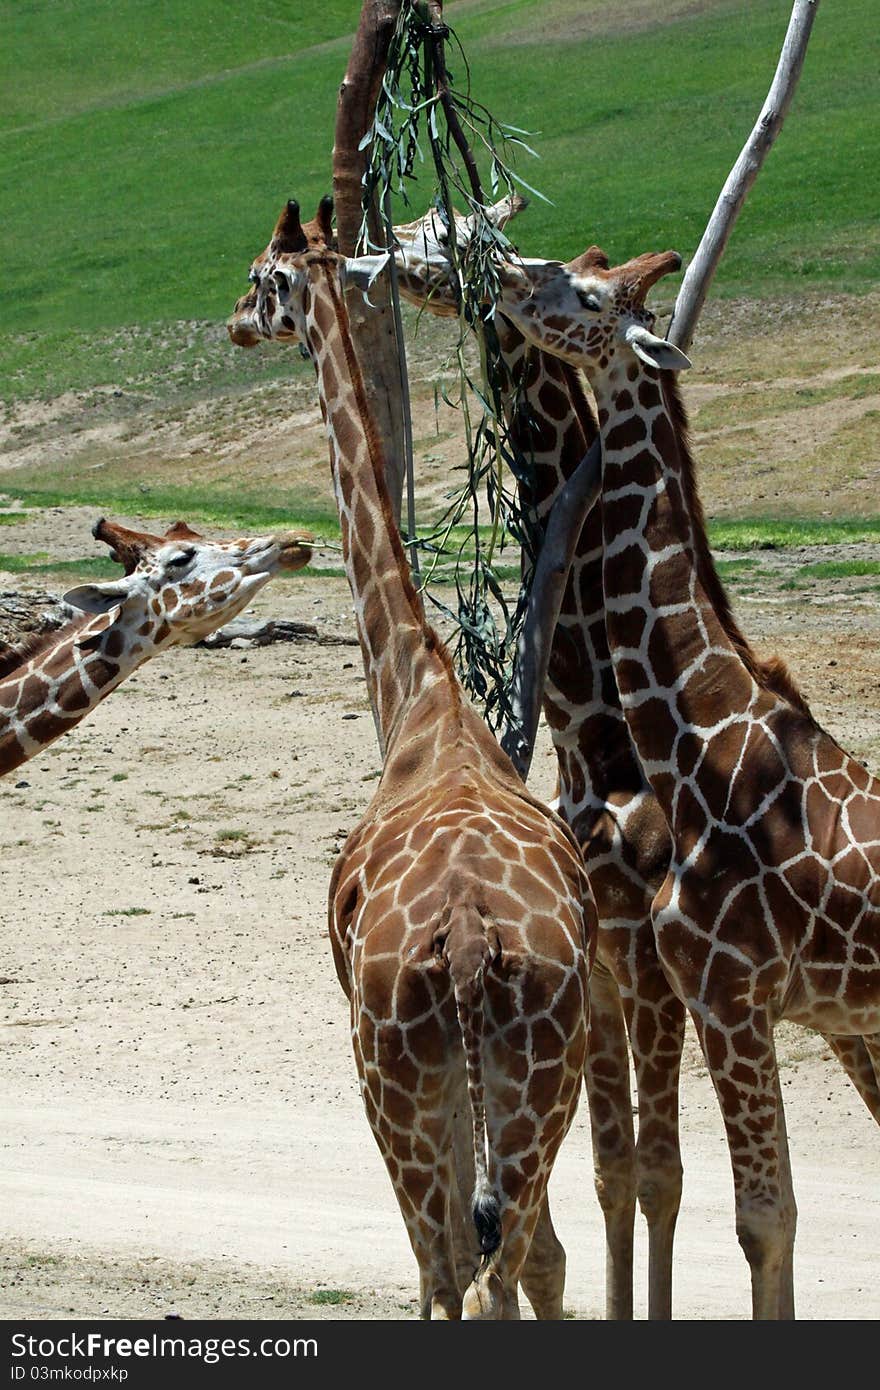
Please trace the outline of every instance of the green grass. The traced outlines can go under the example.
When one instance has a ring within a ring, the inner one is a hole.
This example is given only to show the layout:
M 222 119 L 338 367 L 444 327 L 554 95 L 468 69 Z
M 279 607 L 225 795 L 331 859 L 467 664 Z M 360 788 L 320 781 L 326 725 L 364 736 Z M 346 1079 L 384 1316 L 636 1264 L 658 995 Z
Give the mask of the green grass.
M 720 577 L 726 581 L 736 581 L 743 578 L 751 578 L 760 572 L 758 561 L 752 558 L 739 558 L 732 560 L 720 560 L 716 562 L 716 567 Z
M 832 401 L 863 399 L 880 393 L 880 374 L 872 372 L 854 372 L 844 377 L 822 385 L 776 388 L 765 382 L 755 385 L 739 386 L 737 390 L 701 405 L 696 422 L 699 430 L 704 431 L 732 425 L 740 426 L 748 419 L 754 420 Z
M 218 0 L 181 0 L 174 8 L 135 0 L 50 0 L 8 7 L 0 75 L 0 174 L 4 184 L 2 322 L 7 332 L 30 335 L 19 350 L 41 354 L 40 333 L 55 335 L 49 351 L 62 354 L 65 334 L 206 318 L 219 325 L 244 287 L 248 260 L 264 245 L 279 206 L 294 193 L 308 210 L 328 188 L 335 103 L 358 7 L 349 0 L 297 7 L 271 0 L 250 21 Z M 684 19 L 634 32 L 568 30 L 571 0 L 485 0 L 448 13 L 468 49 L 476 95 L 500 117 L 532 130 L 543 159 L 522 164 L 522 174 L 555 201 L 553 208 L 536 202 L 520 227 L 525 252 L 569 256 L 596 239 L 616 258 L 666 244 L 691 253 L 713 202 L 767 92 L 790 8 L 789 0 L 712 1 Z M 877 30 L 873 0 L 853 0 L 821 9 L 790 119 L 750 198 L 716 282 L 717 293 L 825 283 L 856 290 L 880 275 L 880 233 L 865 194 L 872 180 L 877 114 Z M 419 212 L 428 201 L 431 184 L 425 172 L 413 199 Z M 455 76 L 464 77 L 460 59 L 449 59 Z
M 813 585 L 818 581 L 838 579 L 853 579 L 876 578 L 880 573 L 880 561 L 859 560 L 817 562 L 801 566 L 782 586 L 785 590 L 798 589 Z M 851 586 L 853 591 L 877 590 L 875 584 L 859 584 Z
M 212 390 L 246 390 L 275 381 L 288 382 L 292 377 L 310 381 L 311 368 L 295 352 L 275 350 L 270 346 L 253 352 L 232 348 L 219 315 L 218 320 L 132 324 L 123 329 L 98 325 L 87 330 L 75 324 L 59 329 L 52 324 L 39 331 L 7 331 L 8 315 L 0 306 L 0 378 L 5 384 L 0 395 L 17 398 L 54 398 L 66 392 L 111 387 L 118 391 L 117 410 L 134 413 L 156 396 L 158 382 L 164 401 L 190 397 L 209 384 Z
M 709 537 L 714 550 L 770 550 L 815 545 L 880 541 L 880 519 L 857 520 L 847 519 L 828 521 L 822 520 L 726 519 L 709 522 Z
M 880 575 L 880 561 L 860 560 L 817 562 L 800 567 L 798 574 L 808 579 L 831 579 L 873 576 Z
M 319 1289 L 309 1294 L 307 1299 L 309 1303 L 320 1306 L 333 1306 L 350 1302 L 354 1299 L 354 1293 L 348 1290 L 336 1289 Z
M 73 479 L 68 485 L 48 489 L 20 482 L 16 479 L 14 489 L 16 499 L 33 508 L 78 505 L 95 507 L 102 515 L 135 515 L 143 518 L 181 516 L 188 521 L 228 527 L 239 532 L 269 530 L 303 530 L 325 535 L 331 540 L 339 537 L 338 516 L 328 508 L 306 504 L 298 495 L 290 494 L 289 506 L 278 500 L 269 505 L 231 478 L 210 487 L 167 484 L 127 486 Z M 283 488 L 274 490 L 273 497 L 282 499 L 287 495 Z
M 0 569 L 15 574 L 26 574 L 30 576 L 51 575 L 67 576 L 79 579 L 102 580 L 120 577 L 120 569 L 106 557 L 84 557 L 80 559 L 53 561 L 46 552 L 21 555 L 0 554 Z
M 20 513 L 14 513 L 4 514 L 0 513 L 0 526 L 14 526 L 23 523 L 27 518 L 26 514 Z

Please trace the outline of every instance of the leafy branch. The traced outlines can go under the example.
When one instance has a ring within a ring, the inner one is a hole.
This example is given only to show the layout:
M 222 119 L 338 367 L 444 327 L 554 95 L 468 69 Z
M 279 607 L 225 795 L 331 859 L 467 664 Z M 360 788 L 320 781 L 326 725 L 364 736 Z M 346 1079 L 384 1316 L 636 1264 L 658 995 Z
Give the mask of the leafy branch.
M 488 215 L 475 147 L 487 169 L 492 198 L 515 195 L 517 185 L 536 193 L 510 166 L 519 148 L 534 154 L 520 129 L 500 122 L 471 93 L 470 72 L 460 40 L 442 20 L 442 5 L 412 1 L 403 5 L 391 40 L 373 122 L 361 145 L 370 152 L 364 176 L 361 242 L 370 251 L 394 245 L 390 211 L 391 194 L 407 204 L 417 165 L 432 162 L 435 181 L 433 202 L 444 236 L 461 329 L 453 354 L 458 382 L 456 393 L 443 392 L 448 404 L 461 411 L 467 447 L 464 482 L 450 497 L 448 508 L 432 536 L 418 544 L 432 555 L 421 582 L 426 596 L 458 625 L 454 656 L 464 684 L 483 706 L 488 722 L 496 728 L 509 716 L 513 659 L 528 600 L 528 582 L 537 542 L 536 518 L 519 500 L 531 492 L 532 461 L 512 439 L 506 420 L 515 392 L 500 351 L 494 318 L 500 291 L 497 262 L 516 253 L 503 231 Z M 511 541 L 525 558 L 523 583 L 513 603 L 505 595 L 495 571 L 500 556 Z M 457 607 L 453 612 L 432 590 L 440 560 L 452 556 Z M 375 202 L 384 212 L 385 247 L 377 247 L 370 239 L 366 211 Z M 446 64 L 446 43 L 453 43 L 465 75 L 459 87 Z M 456 198 L 466 205 L 468 236 L 460 239 L 454 204 Z M 472 335 L 476 337 L 478 369 L 472 369 L 468 349 Z M 467 537 L 452 548 L 451 533 L 465 524 Z

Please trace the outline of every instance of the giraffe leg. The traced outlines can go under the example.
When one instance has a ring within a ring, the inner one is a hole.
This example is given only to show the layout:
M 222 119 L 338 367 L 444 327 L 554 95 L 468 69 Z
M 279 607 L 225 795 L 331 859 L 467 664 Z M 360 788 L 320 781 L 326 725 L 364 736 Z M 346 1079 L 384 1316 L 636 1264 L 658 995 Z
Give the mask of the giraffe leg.
M 452 1206 L 459 1199 L 455 1189 L 449 1146 L 437 1150 L 432 1173 L 428 1180 L 423 1169 L 408 1164 L 407 1144 L 394 1143 L 394 1152 L 400 1163 L 395 1191 L 419 1268 L 420 1280 L 420 1315 L 425 1320 L 458 1320 L 461 1316 L 461 1297 L 453 1235 L 451 1230 Z
M 782 1196 L 786 1243 L 780 1285 L 778 1316 L 779 1320 L 795 1320 L 794 1251 L 797 1217 L 797 1210 L 792 1178 L 782 1091 L 777 1068 L 776 1081 L 778 1116 L 780 1182 Z
M 552 973 L 539 969 L 533 982 L 527 969 L 520 974 L 514 991 L 504 981 L 499 989 L 491 975 L 486 978 L 484 1052 L 486 1134 L 492 1183 L 501 1207 L 501 1243 L 483 1260 L 463 1299 L 462 1316 L 464 1320 L 520 1318 L 517 1289 L 521 1279 L 536 1295 L 536 1312 L 558 1311 L 559 1297 L 553 1302 L 552 1277 L 562 1282 L 561 1248 L 550 1223 L 547 1188 L 555 1157 L 577 1109 L 587 1045 L 586 981 L 582 975 L 579 989 L 565 989 L 566 1003 Z M 524 1268 L 540 1218 L 544 1221 L 530 1272 Z M 532 998 L 539 1004 L 534 1014 L 523 1012 L 522 1000 Z
M 835 1054 L 876 1122 L 880 1125 L 880 1065 L 876 1067 L 872 1059 L 872 1048 L 880 1064 L 880 1034 L 874 1035 L 873 1039 L 854 1036 L 823 1035 L 828 1045 Z
M 563 1302 L 566 1261 L 565 1250 L 554 1229 L 551 1216 L 548 1197 L 546 1192 L 521 1274 L 521 1285 L 538 1320 L 561 1320 L 563 1316 Z
M 685 1008 L 671 990 L 655 955 L 652 930 L 648 960 L 641 951 L 636 974 L 637 989 L 623 1000 L 635 1070 L 638 1100 L 638 1126 L 636 1150 L 636 1188 L 639 1205 L 647 1223 L 649 1244 L 648 1317 L 653 1320 L 672 1318 L 672 1274 L 674 1237 L 682 1190 L 682 1169 L 679 1136 L 679 1073 L 684 1040 Z
M 564 1248 L 553 1227 L 548 1200 L 546 1193 L 523 1266 L 520 1283 L 538 1320 L 561 1320 L 563 1316 L 563 1301 L 566 1256 Z M 453 1224 L 459 1287 L 466 1288 L 473 1279 L 480 1262 L 473 1224 L 470 1218 L 470 1204 L 474 1186 L 473 1140 L 469 1119 L 460 1106 L 457 1110 L 454 1134 L 454 1156 L 457 1185 L 457 1199 L 454 1203 Z
M 753 1319 L 778 1320 L 781 1310 L 794 1305 L 787 1288 L 791 1285 L 795 1218 L 783 1108 L 770 1021 L 765 1011 L 729 1002 L 747 993 L 744 985 L 728 979 L 729 996 L 722 1009 L 714 1010 L 704 1001 L 691 1012 L 722 1111 L 733 1169 L 737 1236 L 751 1270 Z
M 471 1212 L 471 1208 L 475 1182 L 473 1131 L 466 1086 L 462 1086 L 456 1105 L 453 1132 L 453 1156 L 456 1184 L 451 1214 L 458 1288 L 468 1288 L 480 1263 L 481 1255 Z
M 591 1124 L 596 1192 L 604 1215 L 606 1239 L 606 1319 L 627 1320 L 633 1316 L 633 1235 L 636 1195 L 635 1154 L 628 1048 L 619 992 L 611 973 L 597 959 L 589 981 L 590 1019 L 588 1053 L 585 1073 Z
M 454 1221 L 458 1199 L 453 1158 L 453 1143 L 455 1086 L 461 1082 L 443 1063 L 420 1071 L 417 1103 L 411 1092 L 395 1080 L 393 1061 L 405 1055 L 405 1036 L 395 1023 L 376 1025 L 364 1009 L 353 1034 L 354 1051 L 368 1121 L 385 1162 L 419 1269 L 421 1318 L 455 1320 L 461 1317 L 461 1291 L 456 1264 Z M 437 1018 L 433 1055 L 442 1058 L 445 1045 L 445 1029 Z
M 862 1042 L 871 1060 L 876 1082 L 879 1089 L 880 1087 L 880 1032 L 863 1036 Z M 872 1111 L 880 1123 L 880 1116 L 876 1112 Z

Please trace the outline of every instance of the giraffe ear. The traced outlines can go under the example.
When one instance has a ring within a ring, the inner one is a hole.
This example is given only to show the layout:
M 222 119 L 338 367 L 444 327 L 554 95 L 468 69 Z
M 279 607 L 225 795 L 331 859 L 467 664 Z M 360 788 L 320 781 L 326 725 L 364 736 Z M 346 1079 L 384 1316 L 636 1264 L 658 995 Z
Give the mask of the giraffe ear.
M 111 582 L 104 584 L 84 584 L 67 591 L 63 596 L 63 601 L 72 607 L 86 613 L 96 615 L 107 613 L 120 606 L 128 598 L 131 591 L 128 585 L 123 581 Z
M 356 258 L 345 258 L 342 263 L 342 279 L 344 289 L 353 286 L 359 288 L 366 294 L 377 278 L 384 270 L 390 259 L 390 252 L 384 252 L 379 254 L 363 256 Z
M 675 371 L 685 370 L 691 366 L 690 359 L 674 345 L 652 333 L 642 325 L 633 324 L 626 331 L 626 340 L 640 359 L 648 365 L 660 369 Z
M 500 263 L 497 268 L 499 281 L 503 290 L 530 295 L 534 287 L 532 281 L 526 271 L 520 268 L 524 265 L 547 265 L 559 263 L 538 261 L 533 259 L 529 261 L 521 261 L 516 264 L 507 260 Z

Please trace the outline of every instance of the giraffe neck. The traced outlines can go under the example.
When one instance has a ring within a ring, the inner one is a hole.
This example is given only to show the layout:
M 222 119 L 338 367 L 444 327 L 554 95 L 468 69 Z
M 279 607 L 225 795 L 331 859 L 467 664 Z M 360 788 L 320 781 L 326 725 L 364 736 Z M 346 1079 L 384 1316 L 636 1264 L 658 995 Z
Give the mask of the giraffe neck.
M 339 513 L 345 566 L 355 605 L 355 614 L 370 698 L 383 755 L 389 748 L 411 699 L 431 677 L 449 682 L 450 667 L 438 635 L 427 625 L 421 600 L 415 588 L 393 518 L 379 436 L 371 416 L 335 267 L 321 260 L 311 266 L 305 326 L 317 372 L 320 400 L 328 437 L 334 486 Z
M 577 544 L 555 630 L 544 696 L 544 710 L 558 759 L 560 778 L 560 810 L 571 824 L 586 816 L 585 833 L 612 793 L 635 793 L 645 789 L 645 780 L 627 730 L 616 687 L 605 630 L 602 572 L 602 511 L 598 505 L 588 513 Z M 497 317 L 500 348 L 510 377 L 520 394 L 511 400 L 510 423 L 514 441 L 533 466 L 531 485 L 521 485 L 521 498 L 530 507 L 542 529 L 560 489 L 581 462 L 598 429 L 579 372 L 559 358 L 530 347 L 508 319 Z
M 135 636 L 129 636 L 107 615 L 83 618 L 21 649 L 21 660 L 0 677 L 0 776 L 8 774 L 79 723 L 89 713 L 130 674 L 171 640 L 167 625 L 145 620 Z
M 743 712 L 758 696 L 758 685 L 725 629 L 703 585 L 695 555 L 695 533 L 685 500 L 681 454 L 658 373 L 632 366 L 614 368 L 594 382 L 603 446 L 603 572 L 607 634 L 623 710 L 641 762 L 668 820 L 672 821 L 672 800 L 684 763 L 697 760 L 711 735 L 734 711 Z

